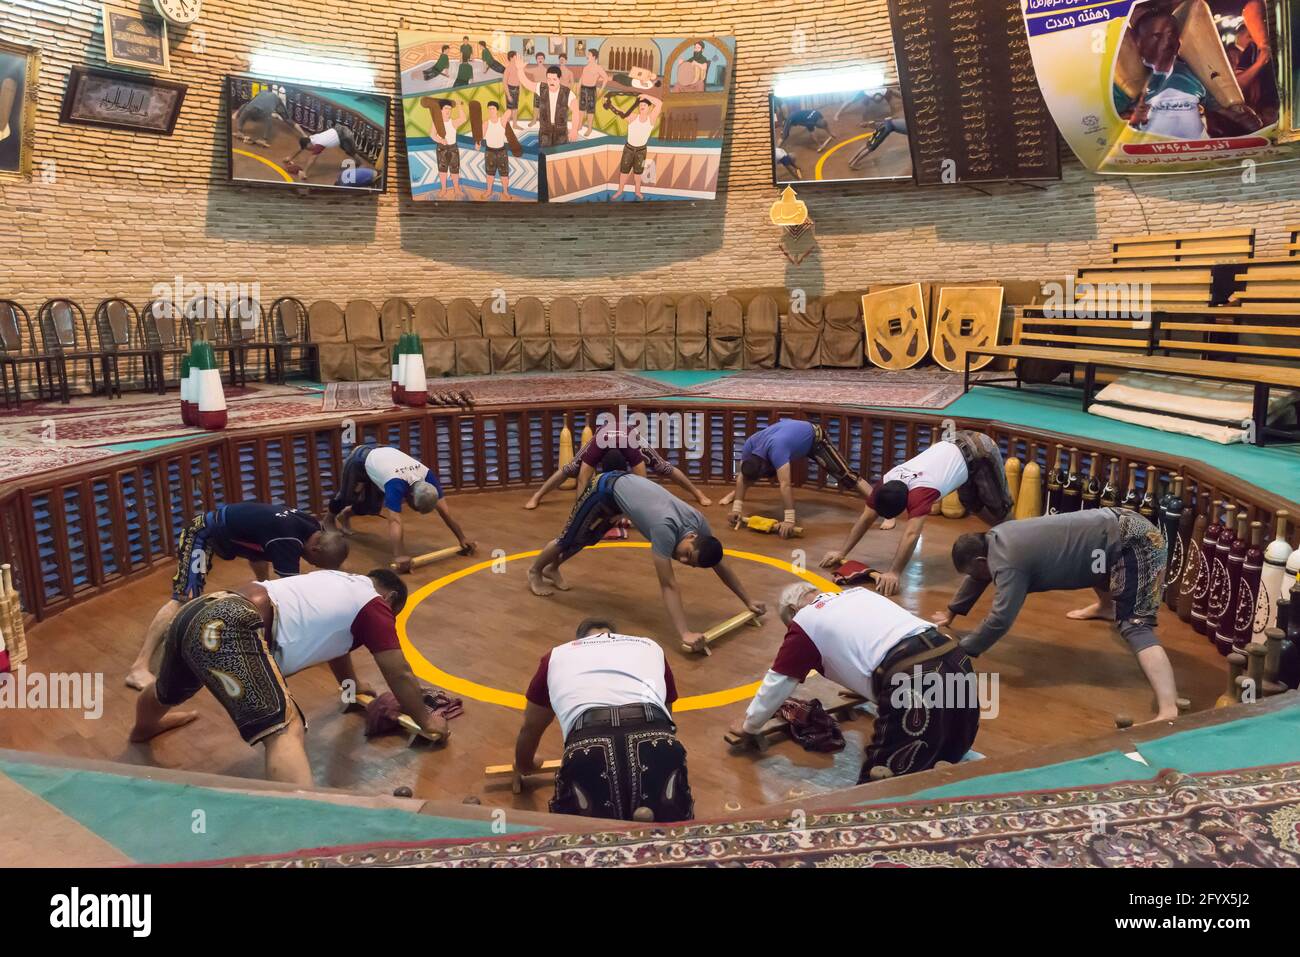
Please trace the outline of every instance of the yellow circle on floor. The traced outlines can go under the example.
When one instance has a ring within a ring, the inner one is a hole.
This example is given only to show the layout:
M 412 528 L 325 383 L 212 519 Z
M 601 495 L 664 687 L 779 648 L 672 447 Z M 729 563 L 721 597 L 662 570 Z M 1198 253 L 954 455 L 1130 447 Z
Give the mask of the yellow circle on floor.
M 498 558 L 490 559 L 446 575 L 423 586 L 410 596 L 404 610 L 397 616 L 397 629 L 402 649 L 416 676 L 453 693 L 475 700 L 523 710 L 527 703 L 523 694 L 502 690 L 450 674 L 430 662 L 411 642 L 407 632 L 407 622 L 419 604 L 441 589 L 474 573 L 495 567 L 498 563 L 537 557 L 540 549 Z M 680 698 L 673 707 L 674 713 L 723 706 L 752 697 L 761 681 L 755 681 L 749 684 L 720 691 Z M 725 549 L 725 556 L 764 564 L 787 571 L 824 591 L 835 592 L 841 590 L 830 581 L 813 572 L 798 568 L 789 562 L 759 554 Z M 591 547 L 598 548 L 650 548 L 649 542 L 604 542 Z

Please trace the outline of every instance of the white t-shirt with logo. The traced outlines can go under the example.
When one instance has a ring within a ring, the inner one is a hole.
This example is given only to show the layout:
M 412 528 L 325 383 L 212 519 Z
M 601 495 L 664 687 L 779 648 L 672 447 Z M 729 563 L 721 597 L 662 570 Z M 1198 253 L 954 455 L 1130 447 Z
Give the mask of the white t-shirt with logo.
M 555 647 L 543 657 L 525 695 L 528 701 L 554 710 L 566 740 L 579 715 L 589 708 L 606 706 L 611 707 L 649 702 L 667 714 L 677 695 L 671 672 L 659 643 L 647 638 L 610 633 L 599 633 Z
M 966 483 L 969 477 L 965 460 L 958 446 L 954 442 L 942 441 L 934 444 L 910 460 L 896 467 L 885 474 L 881 482 L 902 481 L 911 490 L 918 487 L 938 489 L 941 499 Z

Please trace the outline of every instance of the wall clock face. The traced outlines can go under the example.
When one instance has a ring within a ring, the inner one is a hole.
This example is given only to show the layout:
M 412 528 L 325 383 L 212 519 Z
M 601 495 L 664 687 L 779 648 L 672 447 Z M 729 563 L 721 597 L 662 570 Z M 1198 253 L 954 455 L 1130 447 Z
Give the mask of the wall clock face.
M 201 11 L 202 0 L 153 0 L 153 4 L 158 13 L 170 23 L 178 25 L 187 25 L 197 21 Z

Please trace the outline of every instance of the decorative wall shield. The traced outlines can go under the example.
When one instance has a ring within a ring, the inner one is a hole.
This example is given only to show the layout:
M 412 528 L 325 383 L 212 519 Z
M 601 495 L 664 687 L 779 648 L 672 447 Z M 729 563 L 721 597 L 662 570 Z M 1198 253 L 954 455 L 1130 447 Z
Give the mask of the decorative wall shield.
M 923 289 L 920 282 L 908 285 L 894 287 L 863 295 L 862 304 L 868 357 L 873 364 L 884 369 L 901 370 L 913 367 L 924 358 L 929 351 L 928 319 Z
M 939 290 L 933 336 L 932 356 L 939 365 L 951 371 L 960 372 L 965 369 L 965 353 L 968 348 L 986 347 L 997 344 L 1004 290 L 998 287 L 943 287 Z M 992 356 L 983 356 L 973 360 L 970 368 L 974 370 L 982 368 L 992 360 Z

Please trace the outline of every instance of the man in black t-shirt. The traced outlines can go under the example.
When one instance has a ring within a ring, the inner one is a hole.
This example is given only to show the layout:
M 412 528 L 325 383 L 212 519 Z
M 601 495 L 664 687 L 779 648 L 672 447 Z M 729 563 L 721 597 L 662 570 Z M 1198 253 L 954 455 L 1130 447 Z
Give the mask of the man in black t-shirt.
M 247 559 L 258 581 L 268 580 L 271 567 L 280 578 L 298 575 L 302 559 L 319 568 L 338 569 L 349 554 L 346 538 L 336 531 L 324 529 L 315 516 L 286 506 L 242 501 L 199 514 L 183 531 L 178 544 L 176 570 L 172 580 L 172 596 L 151 622 L 141 649 L 126 678 L 126 686 L 141 690 L 153 681 L 152 659 L 167 626 L 185 601 L 202 595 L 214 554 L 224 560 Z

